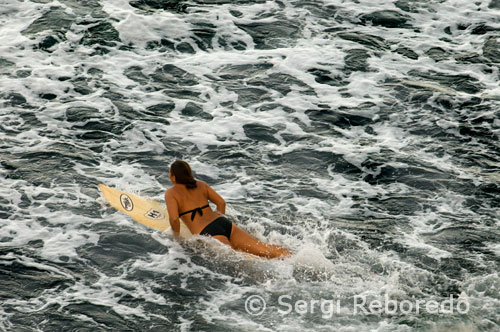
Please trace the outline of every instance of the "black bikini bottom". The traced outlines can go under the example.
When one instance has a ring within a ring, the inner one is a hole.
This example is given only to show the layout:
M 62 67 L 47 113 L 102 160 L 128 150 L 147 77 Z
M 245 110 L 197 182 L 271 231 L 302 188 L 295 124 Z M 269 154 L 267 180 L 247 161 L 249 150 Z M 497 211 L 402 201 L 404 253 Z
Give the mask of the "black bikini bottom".
M 207 225 L 200 233 L 200 235 L 207 235 L 212 236 L 221 235 L 225 236 L 229 241 L 231 233 L 232 229 L 232 222 L 227 219 L 228 218 L 223 217 L 219 217 Z

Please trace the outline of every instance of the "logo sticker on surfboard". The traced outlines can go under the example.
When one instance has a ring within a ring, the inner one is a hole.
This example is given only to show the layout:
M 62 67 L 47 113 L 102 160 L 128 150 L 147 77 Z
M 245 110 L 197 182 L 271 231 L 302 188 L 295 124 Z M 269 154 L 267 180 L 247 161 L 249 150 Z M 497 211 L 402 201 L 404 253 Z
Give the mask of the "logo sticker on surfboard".
M 153 208 L 154 209 L 150 209 L 145 215 L 147 217 L 151 219 L 163 219 L 164 217 L 163 213 L 162 212 L 158 210 Z
M 131 198 L 127 195 L 125 194 L 121 194 L 120 197 L 120 201 L 123 208 L 127 211 L 132 211 L 134 207 L 134 205 Z

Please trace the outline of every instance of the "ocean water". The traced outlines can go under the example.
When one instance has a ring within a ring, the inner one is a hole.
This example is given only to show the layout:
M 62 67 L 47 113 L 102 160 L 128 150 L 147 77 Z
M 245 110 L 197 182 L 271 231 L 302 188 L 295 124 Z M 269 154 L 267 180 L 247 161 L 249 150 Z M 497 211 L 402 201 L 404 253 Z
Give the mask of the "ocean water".
M 436 331 L 500 331 L 500 0 L 310 0 L 257 1 L 239 0 L 175 1 L 145 0 L 0 0 L 0 331 Z M 296 255 L 284 261 L 252 261 L 198 237 L 182 242 L 142 226 L 106 205 L 96 185 L 100 183 L 160 200 L 169 184 L 168 165 L 178 157 L 190 162 L 198 178 L 210 183 L 228 202 L 228 213 L 238 224 L 259 239 L 287 247 Z M 368 303 L 378 303 L 387 310 L 369 310 Z

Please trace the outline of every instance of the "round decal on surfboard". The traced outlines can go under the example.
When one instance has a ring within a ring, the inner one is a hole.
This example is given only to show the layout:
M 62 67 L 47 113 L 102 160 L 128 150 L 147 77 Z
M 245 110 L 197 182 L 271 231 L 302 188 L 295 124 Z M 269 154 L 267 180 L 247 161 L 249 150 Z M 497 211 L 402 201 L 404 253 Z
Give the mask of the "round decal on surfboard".
M 121 194 L 120 197 L 120 201 L 123 208 L 127 211 L 132 211 L 134 207 L 132 200 L 129 196 L 125 194 Z
M 164 217 L 163 213 L 160 211 L 156 209 L 152 208 L 145 214 L 145 216 L 151 219 L 163 219 Z

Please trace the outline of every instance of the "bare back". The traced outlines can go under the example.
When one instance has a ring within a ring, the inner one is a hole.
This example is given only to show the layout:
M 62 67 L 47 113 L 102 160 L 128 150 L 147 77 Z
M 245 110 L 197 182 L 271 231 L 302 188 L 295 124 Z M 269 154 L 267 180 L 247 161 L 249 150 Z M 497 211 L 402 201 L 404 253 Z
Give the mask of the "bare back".
M 217 213 L 208 207 L 202 209 L 202 215 L 199 213 L 189 213 L 180 217 L 193 234 L 198 234 L 212 221 L 225 212 L 225 200 L 213 190 L 209 185 L 202 181 L 197 181 L 197 187 L 189 190 L 184 184 L 175 184 L 165 192 L 165 198 L 170 219 L 173 228 L 179 218 L 179 214 L 205 206 L 211 201 L 217 205 Z M 190 219 L 194 216 L 193 220 Z

